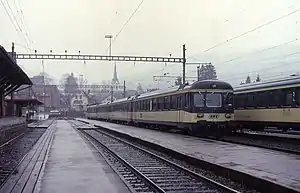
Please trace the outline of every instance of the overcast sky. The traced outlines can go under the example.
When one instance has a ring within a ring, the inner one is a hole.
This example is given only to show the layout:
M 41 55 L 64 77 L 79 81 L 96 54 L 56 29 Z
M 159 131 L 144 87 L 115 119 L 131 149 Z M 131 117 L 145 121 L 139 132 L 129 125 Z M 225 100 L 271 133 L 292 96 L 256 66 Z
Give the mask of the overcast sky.
M 273 76 L 279 73 L 288 73 L 297 69 L 297 65 L 284 66 L 288 55 L 299 49 L 299 41 L 295 39 L 300 37 L 300 11 L 227 43 L 205 52 L 207 49 L 267 22 L 273 20 L 300 8 L 300 0 L 145 0 L 139 9 L 113 43 L 112 48 L 112 54 L 121 55 L 166 56 L 182 57 L 182 45 L 186 43 L 188 61 L 212 62 L 216 67 L 219 78 L 233 82 L 239 82 L 249 73 L 255 78 L 257 72 L 262 71 L 263 76 Z M 23 32 L 28 31 L 28 36 L 25 35 L 29 42 L 30 48 L 41 53 L 47 53 L 51 49 L 56 53 L 64 53 L 64 49 L 75 54 L 80 50 L 82 54 L 107 54 L 108 40 L 104 38 L 105 34 L 116 35 L 142 0 L 88 0 L 1 0 L 9 12 L 8 2 Z M 45 61 L 45 71 L 57 80 L 65 73 L 84 74 L 90 83 L 99 83 L 103 80 L 108 80 L 112 78 L 113 62 L 87 61 L 85 65 L 83 61 Z M 129 62 L 117 63 L 119 79 L 134 82 L 151 83 L 153 75 L 161 75 L 168 72 L 173 75 L 181 75 L 181 65 L 175 64 L 138 63 Z M 19 53 L 27 53 L 24 41 L 18 35 L 2 4 L 0 4 L 0 44 L 9 50 L 13 41 L 17 44 L 15 49 Z M 35 60 L 27 61 L 17 61 L 30 77 L 42 71 L 41 61 Z M 196 76 L 196 66 L 188 66 L 187 71 L 187 76 Z M 293 55 L 293 62 L 297 61 L 300 55 Z M 262 51 L 281 44 L 278 48 Z M 22 21 L 21 9 L 23 11 L 24 23 Z M 265 59 L 275 58 L 267 63 Z

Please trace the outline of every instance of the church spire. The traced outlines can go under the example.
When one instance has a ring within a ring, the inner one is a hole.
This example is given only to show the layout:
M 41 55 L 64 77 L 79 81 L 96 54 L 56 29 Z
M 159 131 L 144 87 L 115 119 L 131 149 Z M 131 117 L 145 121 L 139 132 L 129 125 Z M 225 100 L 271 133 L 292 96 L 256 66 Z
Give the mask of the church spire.
M 117 75 L 116 62 L 114 65 L 114 71 L 113 78 L 111 83 L 114 84 L 120 84 L 118 79 Z

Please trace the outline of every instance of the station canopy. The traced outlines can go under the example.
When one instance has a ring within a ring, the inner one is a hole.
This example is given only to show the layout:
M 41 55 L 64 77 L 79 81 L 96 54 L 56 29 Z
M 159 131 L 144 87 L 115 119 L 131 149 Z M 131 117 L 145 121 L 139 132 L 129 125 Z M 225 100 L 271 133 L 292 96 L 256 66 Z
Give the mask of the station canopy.
M 0 92 L 1 90 L 5 97 L 17 89 L 22 85 L 32 85 L 32 83 L 30 79 L 26 74 L 16 63 L 16 62 L 4 48 L 0 45 Z
M 35 98 L 33 99 L 15 99 L 13 100 L 14 104 L 16 104 L 20 106 L 24 107 L 28 105 L 42 105 L 43 103 L 37 99 Z M 8 103 L 11 103 L 12 102 L 11 99 L 6 99 L 4 100 Z

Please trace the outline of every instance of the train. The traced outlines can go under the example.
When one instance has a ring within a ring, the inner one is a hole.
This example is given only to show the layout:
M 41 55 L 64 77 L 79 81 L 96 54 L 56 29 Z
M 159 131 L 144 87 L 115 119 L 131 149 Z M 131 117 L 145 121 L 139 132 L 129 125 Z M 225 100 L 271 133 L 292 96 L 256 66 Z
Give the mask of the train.
M 282 79 L 241 85 L 234 88 L 234 104 L 235 124 L 234 131 L 241 129 L 247 129 L 251 130 L 262 131 L 266 128 L 273 127 L 286 132 L 288 129 L 299 130 L 300 128 L 300 77 L 295 75 Z
M 233 87 L 227 82 L 216 80 L 195 81 L 193 84 L 176 87 L 164 90 L 159 90 L 147 93 L 139 94 L 103 104 L 94 104 L 88 105 L 86 115 L 87 119 L 93 119 L 106 121 L 152 128 L 157 128 L 164 130 L 178 129 L 186 133 L 193 135 L 209 135 L 220 136 L 225 134 L 231 130 L 230 123 L 234 120 Z
M 62 117 L 62 113 L 60 111 L 56 110 L 51 110 L 49 114 L 49 118 L 53 118 Z

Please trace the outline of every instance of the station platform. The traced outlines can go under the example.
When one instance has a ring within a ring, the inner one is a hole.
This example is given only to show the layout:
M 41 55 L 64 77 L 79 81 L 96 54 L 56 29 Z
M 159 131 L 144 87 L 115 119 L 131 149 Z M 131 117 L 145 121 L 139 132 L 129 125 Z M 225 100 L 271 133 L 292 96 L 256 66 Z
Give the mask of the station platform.
M 268 131 L 264 132 L 259 132 L 251 131 L 247 131 L 248 134 L 262 136 L 267 136 L 279 138 L 284 138 L 295 139 L 299 139 L 300 141 L 300 134 L 286 133 L 276 133 L 266 132 Z
M 52 145 L 50 148 L 44 171 L 38 186 L 41 193 L 58 192 L 65 192 L 80 193 L 84 192 L 88 193 L 101 192 L 108 192 L 112 193 L 123 192 L 129 192 L 126 187 L 119 178 L 100 156 L 95 152 L 71 126 L 66 120 L 57 120 L 56 133 L 55 131 Z
M 56 120 L 50 126 L 28 154 L 34 156 L 24 159 L 25 163 L 22 162 L 17 170 L 18 172 L 17 176 L 12 175 L 0 190 L 1 193 L 12 192 L 54 193 L 65 193 L 69 192 L 76 193 L 93 193 L 98 192 L 121 193 L 128 193 L 130 192 L 127 187 L 99 154 L 90 144 L 86 143 L 77 131 L 65 120 Z M 39 153 L 35 152 L 39 149 Z
M 17 125 L 21 125 L 26 124 L 26 118 L 24 117 L 16 117 L 12 116 L 10 117 L 1 117 L 0 120 L 0 130 L 3 129 L 5 129 L 13 127 Z
M 44 120 L 40 121 L 28 124 L 27 127 L 30 128 L 47 128 L 52 124 L 54 120 Z
M 188 136 L 170 133 L 135 127 L 122 125 L 111 123 L 85 119 L 76 119 L 84 122 L 89 123 L 95 126 L 106 128 L 154 143 L 192 157 L 212 163 L 216 164 L 257 177 L 262 178 L 293 189 L 300 192 L 300 156 L 266 149 L 217 141 L 216 140 L 202 139 L 195 137 Z

